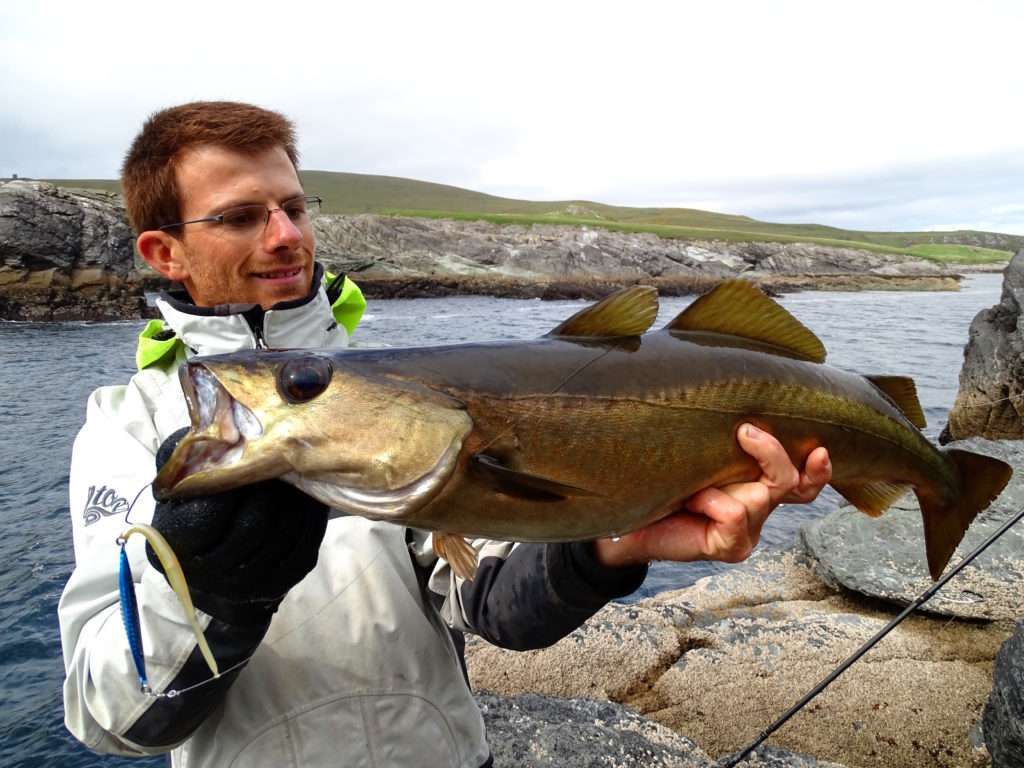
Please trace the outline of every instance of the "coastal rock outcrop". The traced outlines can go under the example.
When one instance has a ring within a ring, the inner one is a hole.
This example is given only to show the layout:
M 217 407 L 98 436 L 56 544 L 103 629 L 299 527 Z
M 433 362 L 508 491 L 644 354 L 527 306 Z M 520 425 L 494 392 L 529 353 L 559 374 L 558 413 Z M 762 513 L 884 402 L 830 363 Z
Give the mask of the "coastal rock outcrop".
M 134 236 L 126 220 L 119 196 L 93 190 L 71 190 L 40 182 L 14 180 L 0 184 L 0 319 L 34 320 L 113 319 L 141 317 L 145 309 L 144 288 L 160 283 L 153 274 L 136 267 L 133 257 Z
M 600 766 L 611 768 L 715 768 L 716 764 L 691 740 L 622 706 L 608 702 L 583 699 L 561 699 L 534 694 L 506 697 L 477 693 L 477 701 L 481 708 L 496 766 L 504 768 L 594 768 Z M 842 768 L 839 764 L 820 762 L 810 757 L 775 748 L 759 749 L 743 763 L 743 768 Z
M 984 739 L 993 759 L 993 768 L 1015 768 L 1024 765 L 1024 622 L 1019 622 L 1013 634 L 1001 647 L 997 655 L 993 672 L 994 686 L 984 711 L 983 724 Z
M 704 751 L 717 759 L 736 752 L 893 617 L 882 605 L 824 584 L 815 572 L 813 559 L 796 549 L 785 553 L 760 553 L 746 563 L 687 587 L 628 605 L 609 605 L 584 626 L 550 648 L 524 654 L 498 650 L 475 638 L 467 644 L 467 659 L 473 688 L 510 697 L 527 691 L 570 699 L 603 695 L 691 739 Z M 771 738 L 772 745 L 850 766 L 948 766 L 985 765 L 988 754 L 971 743 L 969 732 L 980 718 L 991 687 L 992 660 L 1011 628 L 1007 621 L 979 622 L 914 615 Z M 630 664 L 629 656 L 635 646 L 644 661 Z M 573 670 L 567 674 L 544 674 L 564 667 Z
M 365 215 L 324 215 L 315 220 L 319 256 L 333 271 L 351 274 L 371 297 L 398 297 L 467 294 L 553 298 L 595 298 L 627 283 L 644 282 L 671 296 L 701 292 L 724 278 L 741 274 L 775 291 L 808 288 L 847 290 L 870 288 L 956 289 L 959 276 L 930 262 L 898 255 L 804 243 L 688 241 L 594 227 L 547 224 L 522 225 Z M 43 182 L 19 180 L 0 183 L 0 319 L 51 320 L 137 318 L 149 315 L 143 292 L 166 287 L 165 282 L 134 257 L 132 236 L 119 196 L 95 190 L 59 188 Z
M 317 221 L 318 246 L 326 261 L 340 271 L 348 272 L 379 295 L 408 296 L 463 292 L 548 297 L 595 297 L 607 292 L 611 286 L 639 281 L 656 286 L 664 295 L 684 294 L 702 290 L 724 278 L 741 274 L 777 291 L 805 287 L 842 289 L 881 288 L 956 289 L 958 276 L 932 262 L 893 254 L 804 243 L 692 241 L 590 227 L 547 224 L 519 225 L 486 222 L 383 217 L 368 214 L 351 216 L 325 216 Z
M 1024 304 L 1024 250 L 1020 250 L 1005 268 L 1001 299 L 997 305 L 978 313 L 971 325 L 969 339 L 961 372 L 959 391 L 942 441 L 978 436 L 994 439 L 1024 439 L 1024 319 L 1020 310 Z

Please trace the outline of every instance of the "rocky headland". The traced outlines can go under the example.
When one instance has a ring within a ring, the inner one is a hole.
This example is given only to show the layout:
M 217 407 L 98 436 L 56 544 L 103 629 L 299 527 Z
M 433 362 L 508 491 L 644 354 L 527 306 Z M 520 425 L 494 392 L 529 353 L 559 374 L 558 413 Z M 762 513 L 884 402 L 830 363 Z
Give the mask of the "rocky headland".
M 1021 309 L 1024 304 L 1024 250 L 1017 253 L 1005 270 L 1001 299 L 998 304 L 979 313 L 972 322 L 960 377 L 960 388 L 942 440 L 980 436 L 995 439 L 1024 439 L 1024 320 Z
M 688 241 L 589 227 L 558 225 L 517 225 L 367 215 L 321 215 L 316 221 L 318 256 L 332 271 L 349 273 L 373 298 L 476 294 L 534 298 L 593 298 L 625 284 L 647 283 L 669 296 L 700 292 L 727 277 L 741 275 L 777 292 L 805 288 L 832 290 L 887 289 L 956 290 L 959 271 L 907 256 L 805 243 Z M 144 293 L 164 287 L 163 281 L 135 258 L 132 234 L 119 196 L 94 190 L 59 188 L 44 182 L 17 180 L 0 183 L 0 320 L 86 320 L 125 319 L 149 316 Z

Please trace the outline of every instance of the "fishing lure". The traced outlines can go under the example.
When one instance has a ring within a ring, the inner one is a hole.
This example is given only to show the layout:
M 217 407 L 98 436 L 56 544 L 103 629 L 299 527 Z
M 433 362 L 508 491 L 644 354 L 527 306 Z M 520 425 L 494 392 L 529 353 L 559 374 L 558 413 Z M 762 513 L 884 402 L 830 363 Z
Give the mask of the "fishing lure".
M 220 675 L 217 663 L 197 619 L 186 580 L 178 559 L 164 537 L 150 525 L 136 523 L 124 531 L 117 540 L 120 550 L 119 588 L 122 618 L 132 657 L 139 679 L 141 692 L 153 695 L 146 672 L 140 620 L 134 582 L 126 549 L 126 542 L 133 533 L 141 534 L 151 546 L 161 563 L 168 581 L 177 596 L 197 641 L 198 647 L 215 679 Z

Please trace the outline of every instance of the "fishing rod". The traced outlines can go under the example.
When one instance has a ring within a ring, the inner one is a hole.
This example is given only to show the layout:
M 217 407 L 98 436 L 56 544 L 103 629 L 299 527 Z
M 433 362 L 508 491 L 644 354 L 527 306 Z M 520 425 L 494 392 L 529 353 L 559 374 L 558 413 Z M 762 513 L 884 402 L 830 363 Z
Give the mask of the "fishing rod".
M 723 768 L 733 768 L 746 759 L 749 755 L 792 717 L 824 690 L 848 668 L 865 654 L 914 611 L 936 594 L 940 589 L 1014 525 L 1024 518 L 1024 507 L 963 559 L 950 571 L 926 590 L 883 628 L 857 650 L 765 730 L 736 757 L 724 764 Z

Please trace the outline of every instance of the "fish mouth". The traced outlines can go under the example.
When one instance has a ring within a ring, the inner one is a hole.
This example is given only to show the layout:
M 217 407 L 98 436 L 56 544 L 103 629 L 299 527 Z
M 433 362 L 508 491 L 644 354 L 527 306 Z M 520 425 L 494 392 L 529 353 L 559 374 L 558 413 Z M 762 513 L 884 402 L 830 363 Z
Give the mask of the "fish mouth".
M 204 365 L 197 363 L 187 363 L 179 369 L 179 377 L 191 420 L 191 429 L 178 444 L 171 456 L 158 473 L 153 485 L 154 497 L 161 500 L 188 495 L 188 489 L 180 487 L 185 481 L 211 471 L 227 467 L 237 462 L 244 455 L 246 443 L 263 435 L 263 426 L 255 414 L 232 396 Z

